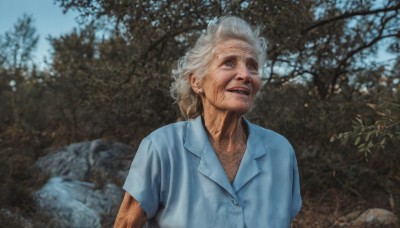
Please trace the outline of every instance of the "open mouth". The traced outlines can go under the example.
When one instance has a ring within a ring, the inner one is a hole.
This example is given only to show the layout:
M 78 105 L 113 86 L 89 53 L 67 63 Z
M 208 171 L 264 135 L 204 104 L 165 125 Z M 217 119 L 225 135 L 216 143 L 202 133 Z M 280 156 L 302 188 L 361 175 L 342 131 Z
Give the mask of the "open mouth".
M 247 91 L 243 90 L 228 90 L 228 92 L 236 93 L 241 94 L 248 95 L 251 94 Z

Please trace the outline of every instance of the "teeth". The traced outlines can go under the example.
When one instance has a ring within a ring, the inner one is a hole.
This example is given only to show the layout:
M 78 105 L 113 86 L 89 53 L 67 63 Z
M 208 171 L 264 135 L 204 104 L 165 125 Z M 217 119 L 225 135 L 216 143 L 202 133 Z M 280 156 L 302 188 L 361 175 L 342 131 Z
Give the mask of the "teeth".
M 241 94 L 248 95 L 248 92 L 241 90 L 234 90 L 230 91 L 233 92 Z

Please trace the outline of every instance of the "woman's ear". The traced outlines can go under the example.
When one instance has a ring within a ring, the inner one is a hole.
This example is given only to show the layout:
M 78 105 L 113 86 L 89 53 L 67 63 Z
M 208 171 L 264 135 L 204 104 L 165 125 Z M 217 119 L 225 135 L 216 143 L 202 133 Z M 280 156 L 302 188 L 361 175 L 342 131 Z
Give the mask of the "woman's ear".
M 197 93 L 199 96 L 202 92 L 203 94 L 203 88 L 202 90 L 200 80 L 198 80 L 195 74 L 191 74 L 190 76 L 190 80 L 192 89 L 196 95 Z

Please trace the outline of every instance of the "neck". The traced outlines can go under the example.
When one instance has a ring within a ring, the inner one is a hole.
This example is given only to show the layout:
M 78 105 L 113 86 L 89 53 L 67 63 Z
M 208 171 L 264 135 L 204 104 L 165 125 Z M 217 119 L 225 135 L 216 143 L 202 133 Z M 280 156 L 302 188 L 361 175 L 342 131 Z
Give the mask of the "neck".
M 229 152 L 235 145 L 242 144 L 246 144 L 247 135 L 246 134 L 246 130 L 243 124 L 243 119 L 242 115 L 236 115 L 228 113 L 221 113 L 217 114 L 208 112 L 203 113 L 204 123 L 210 140 L 213 145 L 218 148 L 219 147 L 225 148 L 225 152 Z

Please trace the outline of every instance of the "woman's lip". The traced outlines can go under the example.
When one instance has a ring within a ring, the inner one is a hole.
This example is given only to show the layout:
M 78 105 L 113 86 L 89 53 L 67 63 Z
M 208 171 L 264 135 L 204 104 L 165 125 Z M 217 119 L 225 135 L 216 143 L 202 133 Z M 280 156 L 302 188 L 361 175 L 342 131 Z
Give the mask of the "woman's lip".
M 238 91 L 245 92 L 242 94 L 249 95 L 250 95 L 250 89 L 246 87 L 242 87 L 238 86 L 236 87 L 232 87 L 226 90 L 229 92 L 233 92 Z

